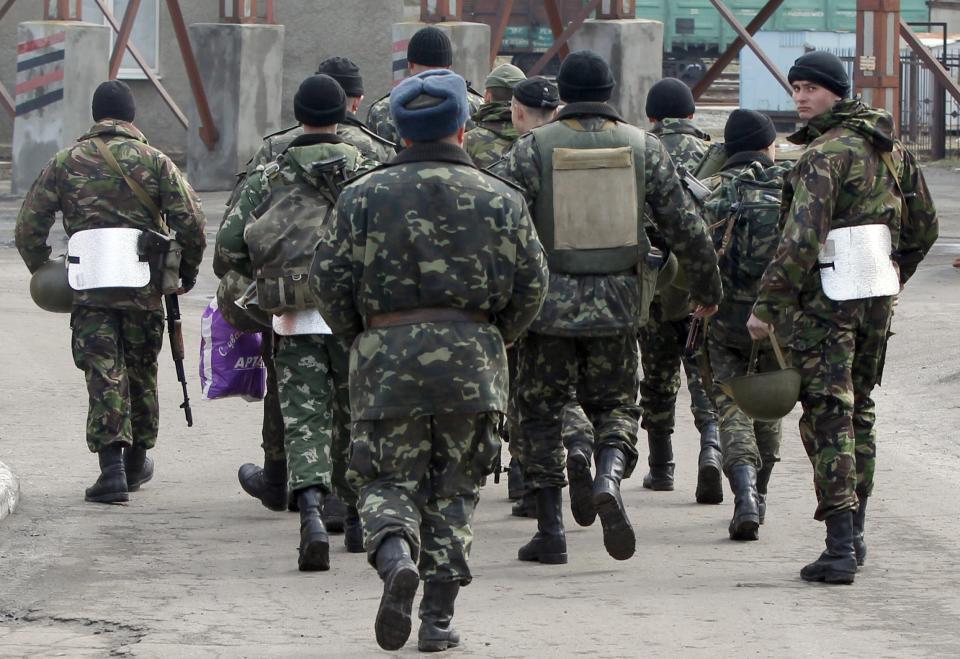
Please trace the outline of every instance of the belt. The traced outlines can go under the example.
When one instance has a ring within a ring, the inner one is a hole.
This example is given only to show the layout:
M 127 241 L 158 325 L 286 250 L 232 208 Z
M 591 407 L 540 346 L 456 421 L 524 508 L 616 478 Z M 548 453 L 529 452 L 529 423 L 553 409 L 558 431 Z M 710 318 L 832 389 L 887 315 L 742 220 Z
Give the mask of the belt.
M 490 323 L 490 316 L 485 312 L 461 310 L 452 308 L 433 307 L 431 308 L 422 308 L 376 314 L 367 319 L 367 329 L 373 329 L 386 328 L 428 322 L 457 322 Z

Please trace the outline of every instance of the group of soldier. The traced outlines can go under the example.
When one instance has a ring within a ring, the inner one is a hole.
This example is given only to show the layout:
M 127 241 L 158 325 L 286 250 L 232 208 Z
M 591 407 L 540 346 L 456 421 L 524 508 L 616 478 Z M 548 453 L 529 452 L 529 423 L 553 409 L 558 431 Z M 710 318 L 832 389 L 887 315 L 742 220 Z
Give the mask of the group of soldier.
M 802 56 L 788 73 L 804 128 L 788 139 L 807 148 L 794 164 L 776 161 L 776 131 L 768 116 L 744 109 L 731 113 L 721 146 L 694 125 L 695 101 L 684 82 L 664 78 L 647 95 L 648 131 L 629 124 L 608 102 L 616 82 L 608 64 L 592 51 L 575 51 L 563 61 L 556 83 L 501 64 L 487 78 L 482 96 L 451 70 L 454 52 L 444 31 L 428 26 L 410 38 L 407 55 L 411 76 L 371 106 L 366 125 L 355 116 L 365 95 L 360 71 L 347 57 L 325 59 L 292 98 L 298 126 L 267 137 L 232 194 L 217 237 L 214 261 L 220 311 L 237 326 L 262 333 L 268 386 L 263 405 L 263 467 L 245 463 L 238 474 L 243 489 L 271 509 L 300 511 L 299 569 L 330 569 L 330 532 L 342 530 L 347 552 L 365 553 L 384 583 L 374 629 L 381 648 L 398 650 L 409 638 L 413 601 L 422 581 L 418 648 L 438 652 L 460 643 L 451 622 L 458 590 L 470 582 L 471 521 L 484 478 L 500 468 L 501 437 L 510 439 L 509 490 L 516 514 L 537 518 L 537 531 L 517 554 L 523 562 L 567 563 L 561 489 L 568 485 L 572 517 L 582 527 L 600 520 L 606 552 L 617 561 L 633 557 L 637 539 L 620 491 L 637 466 L 639 427 L 648 433 L 646 489 L 673 490 L 675 405 L 683 370 L 700 439 L 696 501 L 720 504 L 725 474 L 736 502 L 728 533 L 733 540 L 757 540 L 772 470 L 779 458 L 780 420 L 751 418 L 740 408 L 729 383 L 750 372 L 794 366 L 800 376 L 800 434 L 814 470 L 818 518 L 826 523 L 826 550 L 800 572 L 804 580 L 849 584 L 865 559 L 864 528 L 876 457 L 872 389 L 880 381 L 894 298 L 937 237 L 937 215 L 916 160 L 894 137 L 890 115 L 849 97 L 850 83 L 839 59 L 819 51 Z M 196 196 L 175 166 L 135 129 L 132 96 L 122 83 L 107 82 L 93 96 L 94 129 L 50 161 L 27 196 L 17 222 L 17 245 L 32 273 L 49 261 L 47 235 L 59 210 L 68 235 L 114 227 L 175 232 L 181 251 L 179 294 L 193 287 L 204 248 L 203 215 Z M 90 391 L 87 443 L 99 456 L 102 474 L 85 495 L 88 501 L 122 502 L 154 473 L 148 451 L 157 436 L 156 372 L 163 320 L 156 284 L 79 290 L 73 280 L 73 355 Z M 855 268 L 880 253 L 878 274 Z M 157 213 L 134 188 L 145 190 Z

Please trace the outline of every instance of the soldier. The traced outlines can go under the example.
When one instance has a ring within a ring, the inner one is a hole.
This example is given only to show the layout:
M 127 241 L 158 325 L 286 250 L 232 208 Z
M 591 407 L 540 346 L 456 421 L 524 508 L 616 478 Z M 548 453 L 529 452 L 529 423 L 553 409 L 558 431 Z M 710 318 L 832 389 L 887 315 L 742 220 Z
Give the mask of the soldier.
M 798 112 L 807 125 L 788 139 L 807 148 L 785 180 L 781 214 L 782 235 L 773 261 L 767 267 L 747 326 L 754 340 L 766 339 L 773 324 L 789 317 L 794 325 L 790 345 L 802 377 L 800 435 L 813 467 L 818 504 L 814 518 L 826 522 L 826 552 L 801 570 L 803 580 L 852 584 L 858 565 L 865 560 L 864 528 L 866 503 L 872 491 L 876 454 L 872 389 L 880 380 L 894 299 L 938 236 L 936 211 L 919 167 L 912 155 L 894 137 L 891 115 L 847 97 L 851 84 L 841 61 L 831 54 L 816 50 L 799 58 L 788 74 Z
M 228 214 L 218 234 L 217 249 L 219 257 L 238 273 L 257 279 L 260 306 L 274 313 L 273 328 L 276 342 L 274 353 L 283 421 L 288 488 L 300 514 L 301 526 L 298 565 L 301 571 L 329 570 L 329 539 L 319 511 L 334 489 L 347 504 L 344 544 L 350 552 L 363 552 L 355 495 L 345 479 L 349 437 L 349 394 L 347 382 L 347 353 L 349 346 L 343 338 L 331 334 L 319 322 L 319 314 L 311 319 L 310 307 L 283 302 L 269 307 L 265 294 L 275 266 L 292 273 L 298 260 L 305 260 L 304 276 L 325 212 L 332 208 L 336 193 L 325 181 L 324 161 L 343 157 L 346 172 L 351 175 L 370 167 L 358 150 L 337 135 L 337 127 L 346 114 L 346 96 L 336 80 L 321 73 L 304 80 L 294 98 L 295 115 L 304 130 L 275 161 L 245 181 L 237 202 Z M 284 279 L 281 289 L 290 288 L 295 298 L 296 284 Z M 282 251 L 282 264 L 265 260 Z
M 756 540 L 765 514 L 767 489 L 772 470 L 779 457 L 781 421 L 754 421 L 747 416 L 723 387 L 729 380 L 747 374 L 751 351 L 751 340 L 745 325 L 757 293 L 760 277 L 773 255 L 779 240 L 779 208 L 785 168 L 774 164 L 776 131 L 770 118 L 758 112 L 738 109 L 731 113 L 725 127 L 725 148 L 728 158 L 721 172 L 703 182 L 713 191 L 704 204 L 705 221 L 713 228 L 723 286 L 723 300 L 717 313 L 708 323 L 706 347 L 707 361 L 714 385 L 711 389 L 720 421 L 719 433 L 724 469 L 735 497 L 735 508 L 729 528 L 730 538 L 736 540 Z M 770 347 L 763 346 L 758 356 L 761 371 L 777 367 Z
M 563 447 L 561 443 L 562 411 L 569 402 L 578 401 L 596 430 L 596 479 L 591 478 L 589 455 L 571 450 L 565 462 L 571 477 L 571 501 L 581 509 L 593 507 L 601 519 L 607 552 L 620 561 L 634 554 L 635 537 L 620 495 L 620 482 L 631 474 L 637 459 L 636 441 L 640 411 L 636 404 L 639 358 L 635 332 L 646 318 L 653 283 L 645 265 L 649 245 L 644 229 L 644 205 L 650 205 L 656 226 L 684 266 L 704 316 L 714 313 L 721 293 L 715 253 L 706 230 L 683 191 L 670 157 L 657 138 L 629 125 L 606 103 L 615 84 L 609 65 L 592 51 L 578 51 L 565 58 L 558 77 L 560 97 L 566 104 L 556 120 L 521 137 L 509 154 L 505 171 L 525 188 L 539 236 L 544 242 L 550 268 L 550 282 L 544 307 L 525 337 L 520 356 L 518 391 L 521 423 L 521 451 L 525 479 L 536 492 L 539 530 L 532 541 L 519 550 L 519 560 L 564 563 L 567 558 L 561 510 L 561 489 L 565 484 Z
M 507 405 L 507 366 L 504 346 L 517 338 L 537 314 L 546 291 L 546 261 L 521 193 L 508 184 L 477 169 L 461 147 L 468 110 L 465 80 L 450 71 L 428 71 L 403 81 L 391 94 L 391 110 L 407 148 L 390 164 L 348 185 L 339 199 L 332 224 L 319 243 L 310 278 L 324 317 L 334 331 L 358 336 L 352 346 L 350 373 L 353 437 L 350 477 L 359 488 L 366 549 L 385 585 L 374 628 L 381 648 L 399 650 L 410 635 L 412 602 L 420 580 L 424 581 L 418 642 L 420 651 L 440 651 L 459 644 L 459 635 L 451 625 L 457 591 L 472 580 L 467 562 L 473 538 L 471 523 L 482 477 L 492 471 L 501 447 L 495 430 Z
M 560 102 L 559 94 L 556 84 L 541 76 L 535 76 L 518 83 L 513 90 L 513 97 L 511 103 L 511 118 L 515 131 L 519 134 L 524 134 L 552 121 L 556 116 Z
M 71 317 L 72 353 L 76 367 L 84 371 L 89 397 L 86 439 L 90 451 L 98 454 L 101 473 L 95 484 L 86 490 L 85 501 L 107 503 L 128 502 L 128 494 L 151 479 L 155 467 L 146 452 L 155 446 L 158 432 L 157 358 L 162 346 L 164 323 L 160 288 L 155 284 L 141 282 L 136 265 L 141 261 L 137 241 L 128 242 L 129 231 L 174 233 L 183 250 L 179 271 L 181 285 L 176 294 L 184 294 L 194 286 L 205 245 L 204 218 L 199 200 L 177 167 L 165 154 L 149 146 L 143 134 L 133 125 L 136 109 L 130 89 L 120 81 L 107 81 L 95 90 L 92 105 L 94 125 L 76 144 L 61 151 L 45 166 L 26 197 L 16 222 L 16 246 L 31 273 L 49 260 L 48 235 L 59 210 L 66 234 L 70 237 L 70 268 L 82 269 L 86 280 L 110 281 L 109 287 L 84 288 L 84 284 L 71 276 L 74 295 Z M 125 272 L 111 271 L 98 256 L 108 248 L 114 261 L 128 262 Z
M 411 76 L 430 70 L 450 69 L 453 62 L 453 50 L 451 42 L 447 34 L 435 26 L 427 26 L 417 31 L 408 42 L 407 55 L 407 67 Z M 368 111 L 367 124 L 371 129 L 383 138 L 395 143 L 398 151 L 403 148 L 394 120 L 390 113 L 390 92 L 373 103 Z M 468 82 L 468 101 L 471 115 L 477 112 L 484 101 L 483 96 L 471 88 Z M 476 126 L 469 117 L 465 126 L 468 131 Z
M 486 79 L 484 99 L 484 103 L 471 117 L 477 126 L 466 133 L 464 144 L 464 148 L 479 168 L 486 168 L 499 161 L 519 135 L 512 124 L 511 109 L 511 101 L 514 87 L 527 78 L 520 69 L 510 64 L 502 64 L 493 70 Z
M 686 376 L 695 426 L 700 434 L 700 450 L 698 462 L 698 476 L 695 496 L 698 503 L 721 504 L 723 497 L 717 419 L 717 414 L 701 382 L 696 357 L 685 349 L 691 321 L 684 298 L 680 304 L 664 303 L 665 297 L 657 294 L 651 306 L 650 320 L 638 333 L 643 373 L 640 389 L 642 416 L 641 426 L 647 431 L 649 472 L 643 478 L 643 487 L 657 491 L 672 491 L 674 487 L 674 465 L 671 436 L 674 430 L 676 400 L 681 381 L 680 375 L 681 363 Z M 654 125 L 650 132 L 659 138 L 676 166 L 693 173 L 706 153 L 710 137 L 695 126 L 692 120 L 696 108 L 690 88 L 677 78 L 665 78 L 651 87 L 646 100 L 646 114 Z M 670 294 L 677 295 L 677 289 L 670 289 Z

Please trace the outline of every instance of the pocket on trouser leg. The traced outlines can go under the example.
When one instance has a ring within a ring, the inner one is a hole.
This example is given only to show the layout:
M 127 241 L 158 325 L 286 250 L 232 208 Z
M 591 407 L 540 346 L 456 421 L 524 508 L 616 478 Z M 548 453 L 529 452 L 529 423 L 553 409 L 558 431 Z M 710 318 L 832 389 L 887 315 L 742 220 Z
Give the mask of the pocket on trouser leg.
M 856 487 L 856 468 L 854 440 L 849 432 L 844 431 L 830 436 L 817 437 L 814 464 L 814 477 L 819 496 L 819 500 L 815 518 L 821 521 L 838 512 L 855 509 L 857 502 L 855 491 Z

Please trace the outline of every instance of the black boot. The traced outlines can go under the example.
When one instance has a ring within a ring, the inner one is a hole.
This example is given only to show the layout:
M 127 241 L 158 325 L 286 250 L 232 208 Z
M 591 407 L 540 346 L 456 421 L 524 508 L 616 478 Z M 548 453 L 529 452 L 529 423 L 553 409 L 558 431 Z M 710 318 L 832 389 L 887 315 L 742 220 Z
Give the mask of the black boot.
M 592 491 L 592 500 L 600 517 L 603 530 L 604 543 L 609 555 L 618 560 L 626 560 L 634 555 L 636 541 L 634 531 L 625 510 L 619 488 L 626 469 L 626 457 L 623 452 L 616 448 L 607 447 L 602 449 L 597 457 L 597 472 Z
M 801 578 L 806 581 L 821 581 L 833 584 L 853 584 L 857 568 L 857 563 L 854 546 L 854 525 L 853 521 L 854 513 L 848 510 L 826 518 L 826 549 L 816 561 L 803 567 L 801 571 Z
M 653 431 L 648 431 L 648 443 L 649 453 L 648 458 L 649 472 L 644 476 L 642 484 L 644 488 L 656 491 L 672 491 L 674 487 L 674 467 L 671 435 L 667 433 L 660 433 Z
M 867 502 L 867 497 L 858 495 L 859 505 L 857 512 L 853 515 L 854 535 L 854 546 L 857 565 L 864 566 L 867 553 L 867 547 L 865 543 L 864 536 L 865 518 Z
M 384 584 L 384 588 L 375 623 L 375 634 L 379 646 L 385 650 L 394 651 L 402 648 L 410 636 L 412 604 L 419 584 L 419 572 L 411 557 L 407 541 L 399 535 L 391 535 L 382 541 L 375 556 L 377 571 Z
M 570 490 L 570 505 L 573 516 L 578 525 L 586 527 L 593 524 L 598 514 L 593 502 L 593 488 L 594 484 L 593 477 L 590 471 L 590 463 L 591 455 L 579 449 L 572 449 L 568 452 L 566 467 Z
M 336 533 L 344 532 L 347 509 L 346 505 L 334 492 L 324 498 L 322 510 L 322 518 L 324 525 L 329 532 Z
M 534 491 L 529 489 L 523 493 L 520 500 L 514 503 L 511 509 L 511 514 L 518 517 L 537 518 L 536 497 Z
M 364 553 L 362 525 L 358 511 L 355 506 L 348 506 L 344 524 L 344 545 L 348 553 Z
M 763 524 L 765 519 L 766 505 L 766 498 L 769 482 L 775 462 L 764 462 L 761 468 L 758 472 L 757 479 L 757 487 L 759 507 L 759 523 Z
M 567 564 L 567 551 L 562 516 L 562 496 L 560 487 L 539 488 L 535 491 L 538 525 L 538 531 L 531 540 L 518 551 L 518 559 L 522 561 L 534 561 L 546 564 Z
M 729 477 L 735 500 L 734 514 L 729 525 L 729 535 L 731 540 L 759 540 L 759 506 L 757 494 L 757 472 L 753 465 L 738 464 L 731 468 Z
M 711 422 L 706 425 L 701 433 L 698 463 L 698 477 L 696 491 L 696 502 L 703 504 L 720 504 L 723 500 L 722 465 L 722 458 L 720 449 L 718 429 L 716 422 Z
M 154 473 L 154 463 L 152 459 L 147 456 L 147 449 L 138 447 L 130 447 L 124 449 L 123 454 L 124 465 L 127 478 L 128 492 L 134 492 L 139 490 L 141 485 L 151 480 Z
M 300 540 L 298 564 L 300 571 L 324 571 L 329 570 L 329 538 L 321 517 L 320 512 L 324 498 L 323 492 L 317 487 L 310 487 L 297 491 L 296 495 L 300 518 Z
M 519 461 L 516 457 L 511 457 L 508 468 L 508 501 L 516 501 L 521 499 L 524 493 L 524 485 L 522 467 Z
M 264 506 L 273 511 L 283 511 L 287 509 L 287 473 L 285 460 L 265 460 L 263 469 L 252 463 L 243 464 L 238 471 L 238 478 L 243 490 L 253 497 L 259 499 Z
M 460 635 L 451 625 L 455 602 L 460 586 L 458 581 L 437 582 L 429 581 L 424 583 L 423 597 L 420 604 L 419 615 L 421 622 L 418 635 L 418 649 L 422 652 L 434 652 L 443 651 L 459 645 Z
M 123 460 L 123 451 L 124 445 L 118 442 L 113 442 L 100 450 L 98 457 L 101 473 L 94 485 L 85 489 L 85 501 L 103 503 L 117 503 L 129 501 L 127 480 Z

